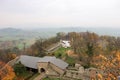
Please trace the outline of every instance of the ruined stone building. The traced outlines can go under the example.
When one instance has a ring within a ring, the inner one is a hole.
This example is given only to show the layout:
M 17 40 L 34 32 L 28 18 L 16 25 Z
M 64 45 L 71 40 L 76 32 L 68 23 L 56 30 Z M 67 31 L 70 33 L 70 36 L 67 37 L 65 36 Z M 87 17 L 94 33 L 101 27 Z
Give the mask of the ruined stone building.
M 24 55 L 20 56 L 20 57 L 19 61 L 26 67 L 38 70 L 39 73 L 44 73 L 49 76 L 59 76 L 63 75 L 66 70 L 66 69 L 68 66 L 68 64 L 62 60 L 55 57 L 48 56 L 42 57 L 44 58 L 30 56 Z

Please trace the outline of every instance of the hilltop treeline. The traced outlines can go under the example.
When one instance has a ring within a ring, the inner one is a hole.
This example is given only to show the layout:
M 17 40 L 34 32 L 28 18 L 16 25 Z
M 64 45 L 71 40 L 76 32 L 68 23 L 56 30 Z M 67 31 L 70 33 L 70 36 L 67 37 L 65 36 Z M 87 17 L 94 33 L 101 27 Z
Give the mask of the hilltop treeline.
M 83 62 L 85 66 L 89 66 L 93 64 L 91 64 L 94 60 L 93 58 L 96 56 L 101 55 L 99 54 L 106 55 L 110 55 L 114 52 L 115 55 L 119 50 L 120 52 L 120 37 L 109 36 L 105 35 L 99 36 L 98 34 L 91 32 L 81 32 L 79 33 L 75 32 L 71 32 L 66 35 L 68 36 L 70 41 L 71 41 L 71 45 L 74 52 L 79 55 L 79 60 Z
M 24 48 L 23 50 L 20 50 L 16 47 L 15 47 L 11 49 L 1 49 L 0 52 L 0 60 L 2 60 L 6 62 L 12 59 L 15 55 L 12 54 L 15 53 L 17 55 L 25 54 L 29 55 L 38 56 L 42 56 L 46 55 L 45 53 L 47 48 L 52 45 L 58 42 L 62 39 L 63 40 L 69 40 L 71 43 L 72 50 L 75 51 L 73 52 L 79 55 L 79 59 L 82 60 L 85 58 L 83 57 L 90 57 L 101 54 L 107 54 L 105 55 L 109 54 L 114 51 L 115 52 L 119 51 L 120 49 L 120 37 L 109 36 L 105 35 L 101 35 L 101 36 L 93 32 L 70 32 L 68 33 L 60 32 L 58 33 L 57 33 L 55 37 L 53 37 L 46 39 L 41 38 L 37 39 L 35 43 L 28 48 Z
M 117 37 L 105 35 L 99 35 L 93 32 L 70 32 L 68 33 L 60 32 L 56 34 L 56 36 L 51 38 L 45 39 L 40 38 L 36 40 L 36 42 L 28 48 L 25 47 L 25 45 L 23 50 L 18 50 L 20 49 L 16 47 L 8 49 L 0 49 L 0 61 L 4 63 L 4 62 L 6 63 L 11 60 L 15 58 L 17 56 L 24 54 L 29 55 L 42 57 L 49 54 L 46 54 L 46 49 L 52 45 L 57 43 L 61 41 L 59 40 L 69 40 L 71 45 L 71 48 L 70 48 L 74 53 L 78 55 L 78 57 L 74 59 L 77 59 L 77 62 L 79 62 L 86 68 L 93 66 L 99 68 L 103 69 L 104 71 L 107 70 L 109 71 L 106 72 L 112 73 L 116 72 L 119 68 L 119 62 L 120 54 L 119 56 L 120 50 L 120 37 Z M 119 74 L 117 73 L 116 73 L 115 76 Z M 114 72 L 110 71 L 112 69 L 113 71 Z M 109 66 L 104 66 L 107 65 Z M 2 68 L 1 66 L 0 68 Z M 102 65 L 103 64 L 105 65 Z
M 77 55 L 78 53 L 81 61 L 83 56 L 86 57 L 91 57 L 95 55 L 103 54 L 107 54 L 105 55 L 109 54 L 114 51 L 115 52 L 119 51 L 120 47 L 120 37 L 109 36 L 105 35 L 101 35 L 101 36 L 93 32 L 70 32 L 66 34 L 67 33 L 59 32 L 56 36 L 48 39 L 43 39 L 39 38 L 41 39 L 36 40 L 35 44 L 34 44 L 29 48 L 27 53 L 31 53 L 33 55 L 39 55 L 37 54 L 41 55 L 40 54 L 44 55 L 44 53 L 43 53 L 46 49 L 48 47 L 53 44 L 57 43 L 58 42 L 62 39 L 63 40 L 70 40 L 71 44 L 71 46 L 73 50 Z

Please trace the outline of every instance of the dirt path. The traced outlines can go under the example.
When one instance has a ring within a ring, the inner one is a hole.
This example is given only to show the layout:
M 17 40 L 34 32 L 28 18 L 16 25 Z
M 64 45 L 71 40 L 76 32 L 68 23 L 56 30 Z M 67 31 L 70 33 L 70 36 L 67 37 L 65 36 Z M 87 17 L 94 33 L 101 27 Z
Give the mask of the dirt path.
M 69 50 L 66 52 L 68 56 L 73 57 L 78 57 L 78 55 L 73 52 L 75 51 Z
M 50 47 L 46 49 L 47 53 L 49 53 L 53 52 L 61 47 L 61 44 L 59 43 L 57 43 L 50 46 Z

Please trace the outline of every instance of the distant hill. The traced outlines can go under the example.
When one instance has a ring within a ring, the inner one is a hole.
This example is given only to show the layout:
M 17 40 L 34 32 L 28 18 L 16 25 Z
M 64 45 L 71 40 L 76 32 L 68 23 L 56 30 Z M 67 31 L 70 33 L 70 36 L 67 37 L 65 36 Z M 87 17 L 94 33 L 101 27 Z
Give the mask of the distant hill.
M 113 28 L 88 28 L 72 27 L 65 27 L 67 28 L 63 27 L 59 28 L 61 27 L 57 28 L 43 28 L 35 29 L 27 30 L 12 28 L 8 28 L 0 29 L 0 48 L 2 48 L 6 43 L 6 47 L 10 46 L 10 47 L 14 46 L 18 46 L 21 50 L 24 46 L 23 43 L 25 42 L 28 47 L 34 43 L 36 39 L 43 38 L 49 38 L 57 35 L 56 34 L 56 33 L 61 32 L 66 32 L 64 33 L 73 32 L 84 32 L 88 31 L 90 32 L 94 32 L 100 35 L 106 35 L 115 36 L 119 36 L 120 38 L 120 28 L 116 29 L 117 28 L 111 29 Z
M 0 40 L 4 40 L 2 41 L 7 40 L 12 40 L 25 39 L 33 39 L 44 38 L 48 38 L 56 35 L 57 32 L 56 31 L 58 30 L 54 29 L 56 30 L 52 29 L 50 29 L 44 28 L 46 29 L 42 29 L 34 30 L 36 29 L 32 30 L 26 30 L 14 28 L 2 28 L 4 29 L 0 29 Z
M 24 31 L 20 29 L 10 28 L 3 28 L 5 29 L 0 29 L 0 35 L 3 36 L 9 36 L 18 35 L 22 33 L 24 33 Z
M 11 28 L 2 28 L 4 29 L 0 29 L 0 32 L 6 32 L 4 33 L 9 32 L 18 32 L 23 31 L 21 29 Z
M 100 35 L 104 35 L 115 36 L 119 36 L 120 38 L 120 28 L 103 28 L 105 27 L 101 28 L 97 27 L 93 28 L 81 27 L 56 27 L 54 28 L 42 28 L 34 29 L 38 32 L 43 33 L 49 35 L 54 35 L 59 32 L 67 32 L 65 33 L 72 32 L 84 32 L 89 31 L 90 32 L 94 32 Z
M 94 32 L 100 35 L 105 35 L 116 36 L 120 36 L 120 28 L 116 29 L 117 28 L 90 28 L 76 27 L 61 27 L 57 28 L 58 27 L 54 28 L 41 28 L 29 30 L 25 30 L 13 28 L 8 28 L 0 29 L 0 41 L 2 37 L 3 38 L 6 40 L 13 39 L 31 39 L 35 38 L 33 39 L 40 38 L 48 38 L 56 35 L 56 33 L 61 32 L 66 32 L 64 33 L 73 32 L 85 32 L 87 31 Z
M 19 39 L 24 39 L 35 38 L 36 36 L 37 34 L 38 36 L 38 33 L 30 31 L 20 29 L 12 28 L 3 28 L 5 29 L 0 29 L 0 39 L 5 40 L 10 40 L 8 39 L 12 40 L 16 39 L 14 40 Z

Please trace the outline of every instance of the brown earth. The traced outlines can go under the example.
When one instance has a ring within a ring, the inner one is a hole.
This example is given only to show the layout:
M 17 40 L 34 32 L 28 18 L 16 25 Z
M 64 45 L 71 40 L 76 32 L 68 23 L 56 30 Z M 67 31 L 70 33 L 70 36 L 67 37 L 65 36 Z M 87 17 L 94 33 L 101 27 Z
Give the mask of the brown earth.
M 67 55 L 71 57 L 77 57 L 78 59 L 79 55 L 74 53 L 75 52 L 71 50 L 67 50 L 69 51 L 66 51 Z

